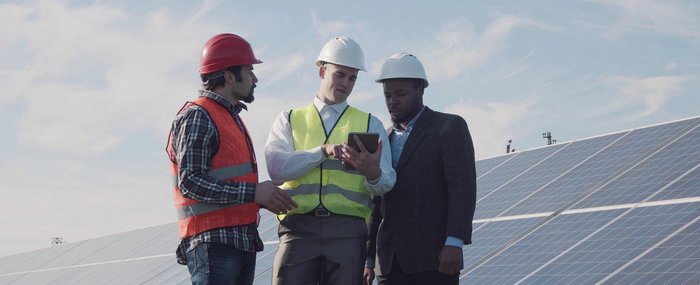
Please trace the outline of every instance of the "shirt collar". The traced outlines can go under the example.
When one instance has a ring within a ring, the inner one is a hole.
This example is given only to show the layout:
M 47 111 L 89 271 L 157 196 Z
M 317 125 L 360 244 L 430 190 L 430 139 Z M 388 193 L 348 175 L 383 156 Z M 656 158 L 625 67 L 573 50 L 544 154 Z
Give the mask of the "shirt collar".
M 315 96 L 313 102 L 317 110 L 320 111 L 325 107 L 328 106 L 328 107 L 333 109 L 339 114 L 341 114 L 347 107 L 348 106 L 347 101 L 344 101 L 340 103 L 329 105 L 324 102 L 316 96 Z
M 199 90 L 199 97 L 206 97 L 215 101 L 222 105 L 230 111 L 234 115 L 239 113 L 243 110 L 247 110 L 247 106 L 239 101 L 235 106 L 230 101 L 226 100 L 223 96 L 211 91 L 207 90 Z
M 405 129 L 401 129 L 399 124 L 393 124 L 393 126 L 392 127 L 395 132 L 410 132 L 412 129 L 419 116 L 420 116 L 425 109 L 425 106 L 423 106 L 421 110 L 410 120 Z

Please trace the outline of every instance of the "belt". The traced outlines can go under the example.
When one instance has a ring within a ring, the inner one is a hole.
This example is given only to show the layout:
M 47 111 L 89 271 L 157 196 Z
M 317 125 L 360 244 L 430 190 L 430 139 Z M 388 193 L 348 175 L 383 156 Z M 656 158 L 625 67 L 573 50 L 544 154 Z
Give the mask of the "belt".
M 306 215 L 318 217 L 328 217 L 338 215 L 336 214 L 335 214 L 322 207 L 317 207 L 311 211 L 303 214 L 304 215 Z

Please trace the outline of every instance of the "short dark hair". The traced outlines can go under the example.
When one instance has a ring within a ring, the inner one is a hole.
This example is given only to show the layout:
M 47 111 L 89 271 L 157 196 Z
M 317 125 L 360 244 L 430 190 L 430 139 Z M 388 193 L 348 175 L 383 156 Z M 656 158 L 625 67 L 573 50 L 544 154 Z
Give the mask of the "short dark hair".
M 228 71 L 234 74 L 237 82 L 241 82 L 242 78 L 240 73 L 241 71 L 241 66 L 233 66 L 213 73 L 201 75 L 202 83 L 204 89 L 209 91 L 213 91 L 215 89 L 225 85 L 224 72 Z
M 418 78 L 404 78 L 398 77 L 400 78 L 391 78 L 385 79 L 381 81 L 382 83 L 387 81 L 390 80 L 396 79 L 407 80 L 411 83 L 414 88 L 425 88 L 425 80 Z

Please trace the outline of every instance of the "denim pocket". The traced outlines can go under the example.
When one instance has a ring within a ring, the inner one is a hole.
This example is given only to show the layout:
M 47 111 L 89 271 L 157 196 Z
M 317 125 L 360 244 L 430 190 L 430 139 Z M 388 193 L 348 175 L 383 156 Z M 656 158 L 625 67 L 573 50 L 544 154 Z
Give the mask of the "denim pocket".
M 207 275 L 210 273 L 210 268 L 209 243 L 201 243 L 186 254 L 187 258 L 187 263 L 188 269 L 193 278 L 193 279 L 200 274 Z

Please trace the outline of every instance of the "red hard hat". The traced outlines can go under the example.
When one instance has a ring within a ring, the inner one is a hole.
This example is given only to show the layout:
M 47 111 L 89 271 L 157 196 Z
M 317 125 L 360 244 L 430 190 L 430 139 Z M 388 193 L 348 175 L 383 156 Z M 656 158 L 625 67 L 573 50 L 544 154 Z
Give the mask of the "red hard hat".
M 239 36 L 234 34 L 218 34 L 208 40 L 202 50 L 199 74 L 209 74 L 233 66 L 248 65 L 262 63 L 262 61 L 256 58 L 250 45 L 246 40 Z

